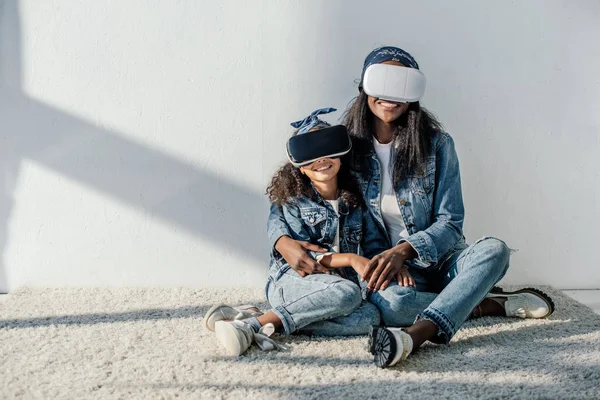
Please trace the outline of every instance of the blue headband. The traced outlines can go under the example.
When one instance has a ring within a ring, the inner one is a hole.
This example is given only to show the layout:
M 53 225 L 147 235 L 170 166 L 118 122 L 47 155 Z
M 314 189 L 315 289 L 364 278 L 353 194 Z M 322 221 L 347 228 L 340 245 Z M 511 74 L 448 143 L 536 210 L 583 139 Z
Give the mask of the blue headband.
M 359 86 L 359 90 L 362 89 L 364 75 L 366 70 L 370 65 L 382 63 L 386 61 L 396 61 L 401 63 L 405 66 L 410 68 L 419 69 L 419 67 L 415 59 L 407 52 L 399 48 L 391 46 L 385 46 L 373 50 L 365 59 L 361 75 L 361 80 Z
M 326 122 L 319 119 L 317 115 L 332 113 L 330 112 L 338 111 L 334 108 L 322 108 L 314 111 L 308 116 L 305 119 L 291 123 L 291 126 L 299 130 L 297 134 L 298 135 L 306 133 L 315 127 L 330 127 L 330 124 Z

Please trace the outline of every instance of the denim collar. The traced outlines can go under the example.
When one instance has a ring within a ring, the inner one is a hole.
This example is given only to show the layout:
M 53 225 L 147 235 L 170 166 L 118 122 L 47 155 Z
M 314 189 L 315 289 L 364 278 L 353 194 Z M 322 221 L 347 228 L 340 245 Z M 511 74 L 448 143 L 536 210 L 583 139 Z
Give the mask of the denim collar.
M 348 215 L 349 213 L 349 209 L 345 202 L 339 198 L 338 197 L 339 202 L 338 203 L 338 211 L 340 215 Z M 311 182 L 311 186 L 316 197 L 316 201 L 320 204 L 326 206 L 327 201 L 326 201 L 314 187 Z

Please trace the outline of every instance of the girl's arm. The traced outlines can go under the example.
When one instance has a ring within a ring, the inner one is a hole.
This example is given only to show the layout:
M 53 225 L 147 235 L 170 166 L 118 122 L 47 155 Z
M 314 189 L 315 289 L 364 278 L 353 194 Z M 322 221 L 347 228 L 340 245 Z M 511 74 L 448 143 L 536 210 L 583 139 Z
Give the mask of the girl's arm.
M 356 254 L 352 253 L 329 253 L 321 256 L 319 261 L 322 266 L 329 268 L 342 268 L 350 266 L 356 271 L 359 276 L 361 276 L 364 269 L 369 260 L 366 258 Z

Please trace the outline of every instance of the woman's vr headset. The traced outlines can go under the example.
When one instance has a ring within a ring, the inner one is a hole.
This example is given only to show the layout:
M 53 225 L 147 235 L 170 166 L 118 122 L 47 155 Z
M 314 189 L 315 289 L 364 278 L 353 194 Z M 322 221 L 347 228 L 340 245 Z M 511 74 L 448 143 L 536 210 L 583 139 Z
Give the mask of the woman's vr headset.
M 350 151 L 352 146 L 351 141 L 346 129 L 342 124 L 334 126 L 312 131 L 294 136 L 287 142 L 286 150 L 290 163 L 296 167 L 300 167 L 308 165 L 316 161 L 321 158 L 337 158 L 346 154 Z
M 368 67 L 365 72 L 362 83 L 363 89 L 367 95 L 385 100 L 397 102 L 415 102 L 422 98 L 425 90 L 426 79 L 424 74 L 419 69 L 386 64 L 373 64 Z

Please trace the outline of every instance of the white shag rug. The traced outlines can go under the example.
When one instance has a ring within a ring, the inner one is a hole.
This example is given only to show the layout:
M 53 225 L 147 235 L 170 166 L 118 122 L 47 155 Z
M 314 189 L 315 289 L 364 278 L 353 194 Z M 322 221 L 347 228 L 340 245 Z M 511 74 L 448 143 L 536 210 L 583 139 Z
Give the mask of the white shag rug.
M 277 340 L 288 345 L 290 351 L 264 353 L 254 347 L 240 359 L 224 355 L 212 333 L 203 328 L 202 317 L 210 306 L 219 302 L 231 304 L 255 303 L 266 308 L 263 290 L 247 289 L 213 290 L 174 289 L 22 289 L 10 294 L 0 305 L 0 398 L 80 399 L 229 398 L 286 399 L 384 398 L 397 399 L 500 399 L 600 399 L 600 316 L 554 289 L 545 287 L 556 303 L 557 311 L 548 320 L 529 320 L 486 318 L 467 323 L 448 346 L 425 345 L 398 368 L 382 369 L 376 368 L 367 349 L 367 337 L 327 338 L 299 336 L 278 336 Z

